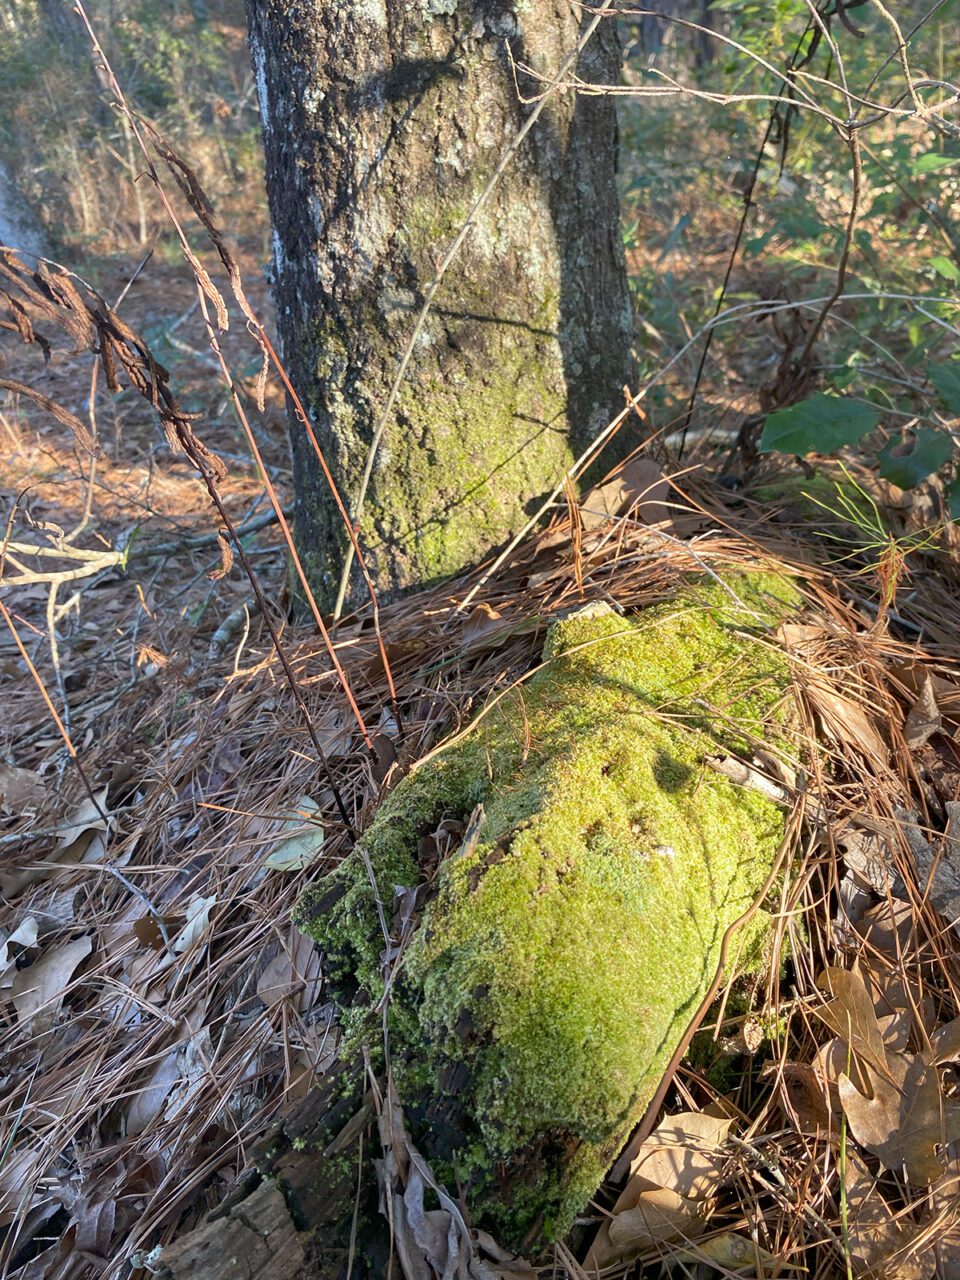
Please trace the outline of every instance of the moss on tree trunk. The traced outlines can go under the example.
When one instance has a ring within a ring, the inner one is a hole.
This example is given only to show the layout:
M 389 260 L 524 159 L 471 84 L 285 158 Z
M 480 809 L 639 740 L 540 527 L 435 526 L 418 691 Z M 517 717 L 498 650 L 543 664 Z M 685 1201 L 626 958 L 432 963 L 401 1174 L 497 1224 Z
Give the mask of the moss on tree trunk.
M 274 241 L 274 291 L 284 355 L 348 505 L 355 499 L 374 426 L 436 266 L 523 120 L 510 56 L 546 75 L 556 72 L 580 35 L 583 10 L 556 0 L 416 0 L 355 0 L 344 4 L 247 0 L 250 42 L 259 90 Z M 631 327 L 615 186 L 616 122 L 612 99 L 569 94 L 553 98 L 478 219 L 439 293 L 416 349 L 376 464 L 361 526 L 377 584 L 389 589 L 432 580 L 475 562 L 524 523 L 529 505 L 555 485 L 572 459 L 622 405 L 621 386 L 629 376 Z M 299 550 L 324 603 L 331 603 L 347 540 L 305 433 L 292 424 Z M 605 22 L 581 58 L 580 77 L 610 82 L 619 72 L 619 49 L 614 22 Z M 538 83 L 521 73 L 521 91 L 535 94 Z
M 784 830 L 784 812 L 766 796 L 736 786 L 707 765 L 710 756 L 788 748 L 795 723 L 788 664 L 762 634 L 797 601 L 784 580 L 761 576 L 698 585 L 680 598 L 629 621 L 612 614 L 575 616 L 552 627 L 542 670 L 483 714 L 464 738 L 418 768 L 390 794 L 363 840 L 389 918 L 398 888 L 429 884 L 427 905 L 398 966 L 391 1003 L 391 1059 L 399 1094 L 420 1149 L 466 1189 L 474 1215 L 508 1240 L 518 1241 L 531 1227 L 551 1238 L 565 1232 L 646 1107 L 677 1045 L 715 975 L 724 932 L 749 907 L 772 867 Z M 367 1012 L 383 993 L 383 938 L 367 871 L 357 852 L 301 901 L 299 922 L 321 943 L 333 983 L 355 995 L 345 1015 L 349 1039 L 379 1035 Z M 461 837 L 434 871 L 435 830 L 466 823 L 480 804 L 479 827 Z

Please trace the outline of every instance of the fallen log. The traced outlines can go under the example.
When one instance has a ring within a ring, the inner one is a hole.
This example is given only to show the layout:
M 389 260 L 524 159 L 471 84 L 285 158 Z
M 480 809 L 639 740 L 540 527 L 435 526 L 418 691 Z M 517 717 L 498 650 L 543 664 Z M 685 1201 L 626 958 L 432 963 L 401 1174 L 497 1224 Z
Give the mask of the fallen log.
M 348 1062 L 262 1143 L 255 1177 L 238 1196 L 255 1193 L 287 1260 L 303 1254 L 302 1276 L 384 1275 L 388 1252 L 399 1252 L 404 1274 L 500 1277 L 524 1273 L 483 1231 L 531 1256 L 570 1229 L 644 1112 L 715 977 L 732 925 L 751 910 L 771 874 L 784 836 L 785 815 L 778 791 L 737 784 L 738 771 L 711 767 L 721 760 L 795 755 L 796 717 L 788 662 L 771 640 L 771 628 L 800 603 L 794 589 L 781 577 L 759 574 L 693 584 L 680 598 L 626 620 L 607 608 L 582 611 L 552 625 L 542 665 L 525 680 L 493 698 L 468 729 L 418 765 L 387 797 L 354 853 L 303 897 L 297 918 L 323 949 L 325 971 L 340 1004 Z M 205 1275 L 222 1280 L 274 1275 L 248 1258 L 236 1270 L 222 1224 L 247 1201 L 203 1225 Z M 768 932 L 758 913 L 728 949 L 728 968 L 762 963 Z M 199 1257 L 197 1240 L 158 1260 L 178 1280 L 182 1259 Z M 276 1224 L 277 1199 L 262 1186 L 282 1191 L 293 1233 Z M 379 1160 L 380 1194 L 361 1175 Z
M 716 973 L 724 933 L 747 910 L 770 873 L 785 831 L 783 805 L 708 768 L 711 756 L 753 758 L 757 750 L 790 752 L 795 726 L 789 664 L 764 633 L 797 603 L 793 589 L 780 577 L 750 575 L 696 584 L 680 598 L 627 621 L 608 608 L 584 610 L 552 626 L 542 665 L 528 679 L 494 699 L 466 732 L 424 761 L 389 794 L 357 850 L 300 903 L 299 921 L 323 948 L 326 970 L 343 1006 L 346 1043 L 385 1053 L 414 1141 L 447 1186 L 462 1188 L 474 1219 L 507 1243 L 533 1245 L 562 1236 L 588 1201 L 655 1091 L 671 1056 Z M 742 966 L 758 961 L 766 930 L 745 929 L 731 957 Z

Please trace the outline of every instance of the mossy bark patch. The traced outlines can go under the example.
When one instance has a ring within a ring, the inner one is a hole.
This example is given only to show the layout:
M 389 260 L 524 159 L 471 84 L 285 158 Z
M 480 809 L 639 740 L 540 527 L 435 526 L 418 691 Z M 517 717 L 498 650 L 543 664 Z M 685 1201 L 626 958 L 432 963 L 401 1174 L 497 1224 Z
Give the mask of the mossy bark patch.
M 439 265 L 531 110 L 518 96 L 534 97 L 576 46 L 591 13 L 553 0 L 438 0 L 415 4 L 392 0 L 348 4 L 247 0 L 251 50 L 260 101 L 274 242 L 273 289 L 284 358 L 345 501 L 353 508 L 383 404 Z M 590 441 L 622 408 L 622 386 L 631 381 L 633 333 L 616 187 L 617 133 L 615 99 L 601 95 L 554 94 L 474 220 L 419 334 L 375 461 L 360 524 L 367 564 L 381 595 L 461 571 L 516 532 Z M 299 555 L 322 607 L 332 607 L 348 538 L 306 431 L 291 423 Z M 621 62 L 616 23 L 603 22 L 581 54 L 576 73 L 589 83 L 616 80 Z M 605 455 L 606 465 L 638 443 L 629 419 Z M 355 598 L 366 598 L 355 574 Z
M 461 741 L 416 770 L 391 793 L 363 841 L 388 914 L 396 888 L 423 881 L 417 848 L 443 820 L 465 820 L 479 803 L 484 812 L 477 836 L 440 864 L 420 924 L 403 957 L 392 1000 L 391 1054 L 400 1096 L 423 1151 L 459 1177 L 476 1216 L 514 1240 L 533 1226 L 549 1237 L 563 1232 L 583 1207 L 655 1090 L 668 1061 L 716 972 L 724 931 L 750 906 L 769 873 L 784 833 L 784 814 L 769 798 L 735 786 L 707 766 L 708 757 L 788 746 L 794 722 L 788 665 L 765 636 L 771 622 L 793 608 L 796 596 L 781 578 L 754 576 L 694 586 L 678 599 L 627 621 L 613 614 L 573 616 L 551 628 L 542 670 L 498 702 Z M 355 854 L 302 901 L 299 920 L 324 947 L 334 983 L 360 982 L 353 1029 L 361 1027 L 364 1002 L 382 994 L 382 940 L 367 872 Z

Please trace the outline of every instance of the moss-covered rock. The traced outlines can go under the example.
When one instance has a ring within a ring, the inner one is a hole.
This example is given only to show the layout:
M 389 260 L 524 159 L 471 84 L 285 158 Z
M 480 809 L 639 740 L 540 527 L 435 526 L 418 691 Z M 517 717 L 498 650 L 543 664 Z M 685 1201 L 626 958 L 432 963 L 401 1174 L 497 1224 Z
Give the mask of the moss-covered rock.
M 514 1240 L 534 1225 L 549 1236 L 563 1232 L 587 1200 L 652 1095 L 680 1038 L 713 978 L 725 929 L 749 907 L 769 873 L 784 831 L 784 814 L 768 798 L 733 785 L 706 764 L 710 756 L 789 746 L 794 715 L 788 665 L 763 637 L 772 622 L 796 605 L 794 590 L 781 579 L 761 575 L 693 585 L 682 597 L 628 621 L 609 613 L 575 615 L 552 626 L 542 668 L 480 716 L 469 734 L 416 770 L 391 793 L 362 841 L 389 915 L 396 888 L 425 880 L 417 855 L 440 822 L 465 821 L 482 804 L 480 829 L 439 866 L 418 928 L 404 954 L 392 999 L 391 1054 L 400 1096 L 424 1152 L 456 1171 L 477 1216 Z M 381 994 L 383 941 L 367 871 L 356 853 L 302 901 L 299 921 L 323 945 L 334 982 L 360 984 L 352 1029 Z

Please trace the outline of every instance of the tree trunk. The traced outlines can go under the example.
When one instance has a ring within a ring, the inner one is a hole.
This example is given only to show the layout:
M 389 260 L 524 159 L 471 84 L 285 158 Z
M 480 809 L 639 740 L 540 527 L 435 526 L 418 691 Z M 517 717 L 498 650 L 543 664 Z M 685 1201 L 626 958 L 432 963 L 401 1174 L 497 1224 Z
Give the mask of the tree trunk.
M 530 108 L 519 103 L 512 58 L 549 77 L 558 70 L 590 15 L 567 0 L 354 0 L 347 2 L 247 0 L 252 57 L 259 89 L 274 240 L 274 290 L 285 359 L 348 505 L 354 507 L 373 431 L 434 271 Z M 532 505 L 561 479 L 565 468 L 622 405 L 622 384 L 629 378 L 631 323 L 615 187 L 617 132 L 612 99 L 565 93 L 551 101 L 485 207 L 442 285 L 416 349 L 378 455 L 361 520 L 362 534 L 377 584 L 389 590 L 442 577 L 474 562 L 524 524 Z M 305 432 L 292 425 L 299 548 L 324 604 L 332 601 L 347 540 Z M 580 78 L 608 82 L 619 74 L 619 45 L 614 22 L 603 22 L 580 60 Z M 534 94 L 542 85 L 518 72 L 521 94 Z
M 49 247 L 46 232 L 8 168 L 0 160 L 0 244 L 18 250 L 28 258 L 48 255 Z

